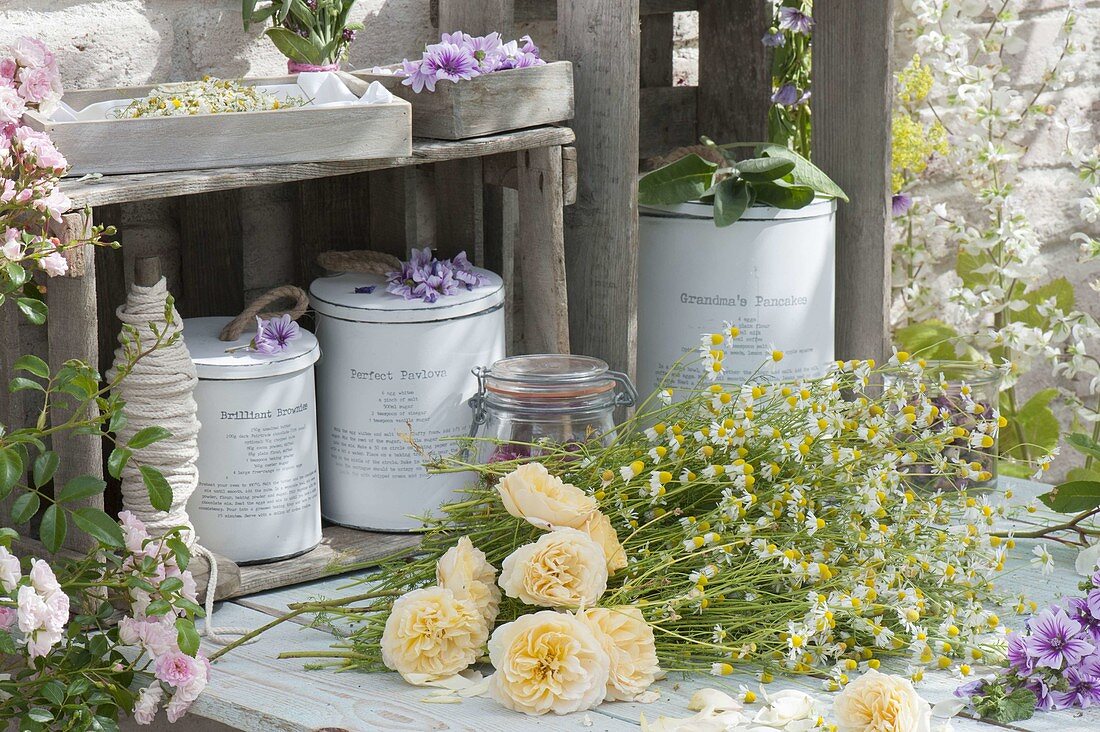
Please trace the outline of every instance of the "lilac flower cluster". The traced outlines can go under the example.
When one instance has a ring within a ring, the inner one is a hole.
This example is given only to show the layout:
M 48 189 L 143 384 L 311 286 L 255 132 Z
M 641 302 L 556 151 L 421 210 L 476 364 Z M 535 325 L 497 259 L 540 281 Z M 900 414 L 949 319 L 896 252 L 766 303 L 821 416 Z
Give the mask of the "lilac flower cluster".
M 1068 598 L 1060 605 L 1053 605 L 1029 620 L 1023 633 L 1010 633 L 1007 638 L 1007 658 L 1009 665 L 1003 676 L 993 680 L 982 679 L 960 687 L 955 695 L 971 699 L 984 697 L 995 684 L 1008 690 L 1027 689 L 1034 693 L 1038 710 L 1092 707 L 1100 704 L 1100 572 L 1096 572 L 1088 583 L 1086 596 Z
M 440 260 L 433 257 L 430 248 L 412 249 L 412 255 L 408 261 L 403 262 L 400 270 L 387 273 L 387 291 L 410 300 L 420 299 L 427 303 L 433 303 L 441 296 L 447 296 L 456 294 L 463 289 L 470 290 L 488 283 L 487 278 L 475 270 L 463 251 L 450 260 Z
M 406 58 L 396 75 L 407 77 L 401 82 L 418 94 L 424 89 L 434 92 L 436 83 L 442 80 L 455 82 L 498 71 L 542 65 L 546 63 L 541 57 L 539 48 L 534 44 L 530 36 L 504 43 L 499 33 L 476 37 L 459 31 L 451 34 L 443 33 L 440 43 L 427 46 L 420 60 L 410 61 Z

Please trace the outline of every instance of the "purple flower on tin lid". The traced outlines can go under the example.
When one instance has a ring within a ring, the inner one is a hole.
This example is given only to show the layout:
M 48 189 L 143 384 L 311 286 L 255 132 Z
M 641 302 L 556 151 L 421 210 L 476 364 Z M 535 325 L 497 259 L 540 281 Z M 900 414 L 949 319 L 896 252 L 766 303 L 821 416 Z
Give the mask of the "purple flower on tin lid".
M 908 194 L 903 193 L 893 194 L 891 203 L 892 213 L 894 217 L 904 216 L 910 209 L 912 205 L 912 197 Z
M 374 292 L 378 285 L 368 285 L 354 288 L 354 294 L 370 294 Z
M 292 320 L 288 313 L 265 321 L 257 316 L 257 332 L 251 343 L 252 350 L 261 354 L 270 355 L 286 351 L 290 345 L 301 333 L 298 324 Z
M 1057 669 L 1074 665 L 1095 650 L 1095 646 L 1087 640 L 1083 633 L 1081 624 L 1070 618 L 1062 608 L 1052 607 L 1028 621 L 1030 636 L 1024 641 L 1028 653 L 1035 661 L 1036 667 L 1045 667 Z
M 786 43 L 786 36 L 782 33 L 778 31 L 769 31 L 761 39 L 763 45 L 767 47 L 783 47 Z
M 780 10 L 779 23 L 779 28 L 787 30 L 804 35 L 809 35 L 812 31 L 814 26 L 814 22 L 811 16 L 798 9 L 789 7 L 782 7 Z
M 401 269 L 387 273 L 387 291 L 401 296 L 408 300 L 420 299 L 428 303 L 435 303 L 439 297 L 457 294 L 463 288 L 469 290 L 487 283 L 487 279 L 473 268 L 464 252 L 459 253 L 453 260 L 438 260 L 432 256 L 430 248 L 414 249 L 409 260 L 402 263 Z

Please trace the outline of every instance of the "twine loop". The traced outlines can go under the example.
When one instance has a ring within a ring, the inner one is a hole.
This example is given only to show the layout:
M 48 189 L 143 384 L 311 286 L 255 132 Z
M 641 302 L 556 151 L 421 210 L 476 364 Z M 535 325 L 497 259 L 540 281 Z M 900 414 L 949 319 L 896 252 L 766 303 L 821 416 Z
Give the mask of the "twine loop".
M 235 318 L 224 327 L 219 334 L 219 339 L 226 342 L 235 341 L 248 326 L 252 325 L 257 317 L 268 319 L 286 314 L 290 315 L 291 319 L 296 321 L 308 311 L 309 301 L 307 294 L 300 288 L 292 285 L 286 285 L 274 288 L 254 300 Z M 283 299 L 289 299 L 294 301 L 294 305 L 289 310 L 277 309 L 263 312 L 264 307 Z
M 402 262 L 399 258 L 391 254 L 372 250 L 352 250 L 348 251 L 329 251 L 321 253 L 317 258 L 318 264 L 328 272 L 346 272 L 385 275 L 392 271 L 397 271 L 401 269 Z

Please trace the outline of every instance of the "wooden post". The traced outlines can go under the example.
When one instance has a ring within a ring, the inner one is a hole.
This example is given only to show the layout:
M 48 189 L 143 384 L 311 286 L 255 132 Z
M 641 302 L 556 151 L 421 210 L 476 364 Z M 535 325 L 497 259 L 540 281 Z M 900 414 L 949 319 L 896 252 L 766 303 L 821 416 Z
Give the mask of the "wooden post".
M 370 214 L 369 173 L 356 174 L 298 182 L 295 186 L 296 194 L 295 227 L 296 281 L 301 287 L 308 288 L 311 281 L 322 273 L 316 262 L 317 256 L 324 251 L 370 249 L 373 243 L 369 235 L 371 227 Z
M 566 280 L 566 264 L 563 222 L 562 147 L 549 147 L 520 152 L 517 174 L 520 243 L 516 256 L 527 304 L 523 311 L 525 348 L 534 353 L 568 353 L 570 344 Z
M 506 40 L 511 40 L 514 24 L 514 0 L 438 0 L 438 28 L 441 33 L 451 33 L 459 30 L 476 36 L 496 32 L 502 33 Z
M 844 189 L 852 203 L 840 203 L 837 218 L 836 299 L 836 357 L 841 359 L 860 358 L 884 359 L 890 352 L 889 322 L 891 251 L 888 237 L 890 193 L 889 171 L 891 134 L 892 80 L 891 67 L 894 0 L 851 0 L 847 2 L 826 2 L 815 5 L 814 78 L 812 102 L 814 162 Z
M 181 293 L 176 306 L 182 317 L 221 316 L 234 316 L 243 310 L 245 298 L 244 289 L 242 228 L 239 214 L 240 210 L 241 190 L 236 189 L 213 193 L 204 193 L 176 198 L 176 209 L 179 222 L 181 269 Z
M 771 89 L 769 55 L 761 40 L 771 21 L 769 3 L 722 0 L 699 0 L 699 51 L 698 134 L 708 136 L 719 142 L 752 142 L 765 140 Z
M 490 210 L 486 211 L 483 190 L 482 164 L 480 159 L 467 159 L 435 164 L 436 246 L 442 256 L 451 256 L 465 250 L 474 261 L 483 262 L 485 254 L 485 216 L 492 217 L 495 223 L 489 227 L 495 229 L 497 220 L 505 214 L 495 206 L 495 198 L 489 197 Z M 439 31 L 449 33 L 461 30 L 476 36 L 500 31 L 508 40 L 514 31 L 514 0 L 439 0 L 438 21 Z
M 70 264 L 67 276 L 51 278 L 48 283 L 47 300 L 50 311 L 47 323 L 49 346 L 49 364 L 52 372 L 59 370 L 67 360 L 78 359 L 96 367 L 99 354 L 97 304 L 94 249 L 91 244 L 66 251 L 65 255 Z M 97 435 L 82 435 L 69 431 L 60 431 L 52 436 L 52 446 L 61 459 L 54 477 L 54 486 L 62 486 L 74 477 L 87 474 L 103 476 L 102 439 Z M 92 227 L 91 215 L 80 212 L 64 214 L 59 237 L 63 242 L 89 237 Z M 96 542 L 82 532 L 71 531 L 64 544 L 67 548 L 84 551 L 96 546 Z M 51 411 L 52 421 L 57 424 L 67 421 L 72 414 L 71 410 L 54 405 Z M 83 505 L 103 509 L 103 495 L 97 495 L 88 499 L 67 504 L 71 509 Z
M 576 114 L 573 125 L 577 133 L 578 185 L 576 204 L 565 212 L 567 266 L 569 286 L 569 327 L 573 352 L 603 358 L 615 369 L 633 373 L 636 358 L 638 221 L 636 187 L 639 141 L 639 0 L 558 0 L 559 47 L 563 58 L 574 62 Z

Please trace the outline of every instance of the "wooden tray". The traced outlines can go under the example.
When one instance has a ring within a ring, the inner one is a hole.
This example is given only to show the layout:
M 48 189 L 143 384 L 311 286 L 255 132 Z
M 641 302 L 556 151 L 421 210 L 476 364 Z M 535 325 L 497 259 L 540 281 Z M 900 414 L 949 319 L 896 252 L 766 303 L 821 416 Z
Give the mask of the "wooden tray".
M 565 61 L 557 61 L 540 66 L 500 71 L 457 82 L 442 81 L 437 83 L 435 92 L 422 91 L 419 95 L 401 83 L 402 77 L 373 73 L 369 70 L 355 71 L 353 75 L 367 82 L 378 81 L 395 95 L 411 103 L 413 107 L 413 132 L 414 136 L 448 140 L 459 140 L 572 119 L 574 112 L 574 97 L 572 63 Z M 395 65 L 385 68 L 401 68 Z
M 47 133 L 71 166 L 70 175 L 139 173 L 216 168 L 241 165 L 322 162 L 401 157 L 411 155 L 411 105 L 398 98 L 393 103 L 288 109 L 175 117 L 55 122 L 32 110 L 24 115 L 23 124 Z M 70 91 L 63 99 L 74 108 L 112 99 L 145 97 L 155 86 L 142 86 Z M 369 84 L 346 73 L 340 77 L 356 95 L 362 95 Z M 294 84 L 295 76 L 246 79 L 246 84 Z

